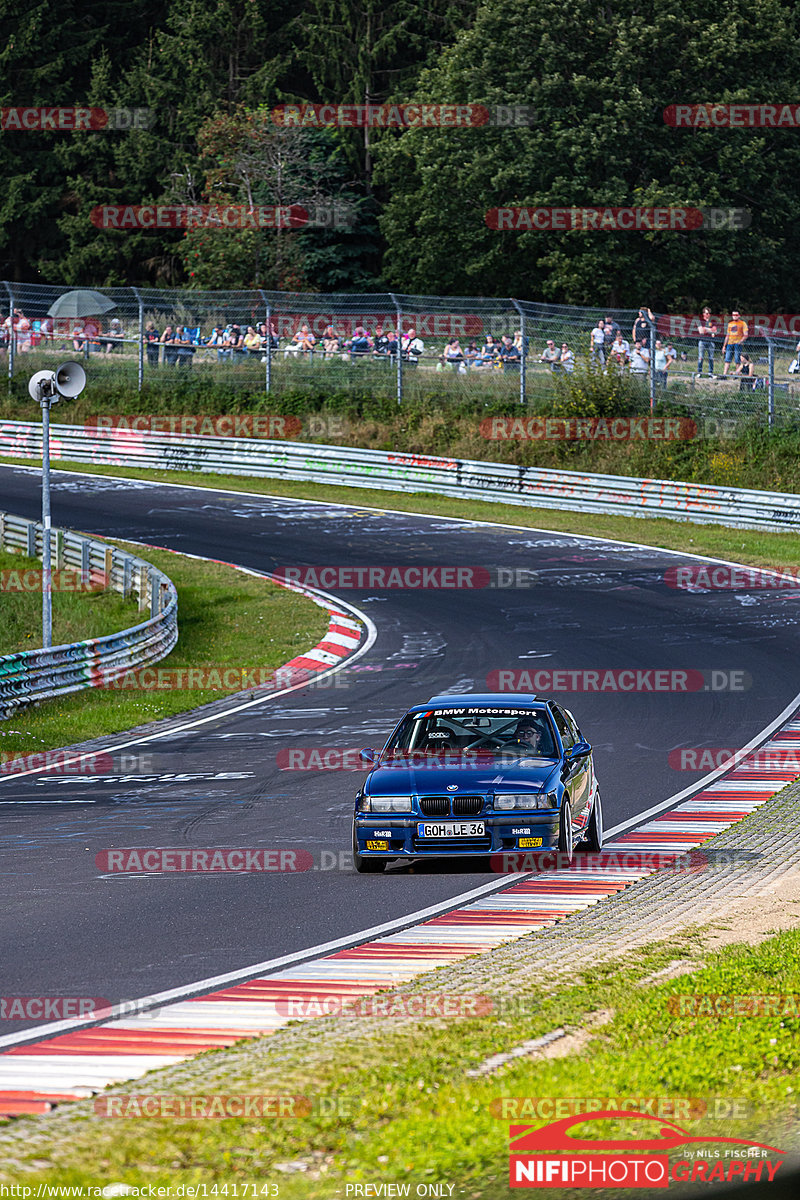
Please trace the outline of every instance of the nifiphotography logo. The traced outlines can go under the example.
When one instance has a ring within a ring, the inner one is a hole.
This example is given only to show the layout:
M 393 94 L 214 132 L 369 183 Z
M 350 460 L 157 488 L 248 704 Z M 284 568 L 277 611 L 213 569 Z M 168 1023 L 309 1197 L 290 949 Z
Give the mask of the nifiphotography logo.
M 695 1136 L 672 1122 L 647 1114 L 616 1110 L 574 1115 L 538 1128 L 528 1125 L 510 1125 L 510 1186 L 536 1188 L 668 1188 L 671 1182 L 773 1182 L 786 1153 L 775 1147 L 743 1139 L 708 1135 Z M 648 1122 L 642 1127 L 644 1136 L 625 1140 L 605 1140 L 571 1135 L 572 1127 L 603 1120 Z M 690 1144 L 698 1145 L 698 1149 L 681 1151 L 671 1158 L 669 1153 Z

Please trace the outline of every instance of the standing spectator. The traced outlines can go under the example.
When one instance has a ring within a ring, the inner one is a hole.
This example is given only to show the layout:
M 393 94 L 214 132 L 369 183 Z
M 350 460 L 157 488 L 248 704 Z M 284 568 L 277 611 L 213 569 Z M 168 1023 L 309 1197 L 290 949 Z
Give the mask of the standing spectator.
M 260 355 L 262 348 L 262 339 L 253 326 L 248 326 L 243 341 L 243 346 L 249 356 Z
M 540 361 L 549 365 L 551 370 L 555 369 L 555 364 L 559 362 L 560 354 L 556 347 L 553 339 L 548 339 L 545 349 L 540 356 Z
M 206 344 L 209 347 L 217 349 L 218 362 L 230 358 L 230 351 L 227 347 L 226 342 L 226 329 L 221 325 L 216 325 Z
M 147 356 L 148 366 L 158 366 L 159 362 L 160 346 L 160 336 L 153 321 L 152 320 L 147 323 L 143 336 Z
M 724 360 L 723 377 L 727 377 L 729 364 L 733 358 L 738 367 L 741 360 L 742 345 L 748 337 L 749 331 L 747 323 L 741 319 L 738 311 L 734 310 L 731 314 L 731 319 L 727 325 L 726 337 L 723 343 Z
M 616 338 L 617 333 L 620 329 L 618 323 L 611 317 L 607 315 L 604 319 L 604 351 L 607 362 L 611 351 L 611 349 Z
M 398 347 L 399 345 L 397 335 L 393 329 L 386 330 L 387 342 L 387 347 L 386 352 L 389 358 L 395 358 L 398 352 Z
M 562 344 L 559 363 L 562 370 L 568 373 L 574 371 L 574 354 L 569 348 L 567 343 Z
M 649 369 L 650 358 L 649 351 L 646 346 L 640 339 L 637 339 L 631 352 L 630 359 L 630 372 L 632 376 L 636 376 L 642 378 L 646 376 Z
M 401 355 L 411 363 L 417 364 L 418 360 L 424 353 L 424 344 L 420 338 L 416 335 L 416 328 L 410 327 L 406 334 L 401 337 Z
M 13 333 L 15 340 L 15 347 L 17 351 L 28 352 L 32 349 L 32 329 L 31 322 L 20 309 L 14 308 Z
M 657 340 L 655 344 L 655 357 L 654 361 L 655 375 L 655 384 L 666 389 L 668 385 L 668 371 L 674 360 L 667 352 L 661 340 Z
M 160 340 L 164 347 L 163 358 L 164 365 L 175 365 L 177 361 L 177 351 L 175 346 L 176 340 L 176 332 L 171 325 L 167 325 L 164 330 Z
M 513 342 L 520 352 L 520 358 L 527 358 L 528 350 L 528 340 L 527 336 L 523 337 L 522 330 L 516 330 L 514 334 Z
M 704 307 L 698 322 L 698 359 L 697 372 L 698 376 L 702 375 L 703 362 L 706 355 L 708 360 L 708 377 L 713 379 L 715 346 L 714 339 L 718 332 L 718 327 L 713 320 L 709 307 Z
M 632 342 L 640 341 L 644 347 L 650 346 L 650 337 L 651 325 L 655 323 L 655 319 L 652 312 L 649 308 L 643 307 L 638 310 L 638 314 L 633 324 L 632 331 Z
M 630 347 L 628 342 L 624 340 L 621 329 L 618 329 L 614 342 L 612 343 L 611 354 L 612 361 L 616 363 L 621 370 L 628 364 Z
M 193 358 L 195 351 L 194 345 L 188 328 L 184 326 L 178 326 L 176 329 L 173 342 L 174 350 L 174 362 L 176 366 L 189 368 L 192 364 Z
M 597 324 L 592 330 L 590 334 L 590 345 L 591 357 L 593 361 L 599 362 L 600 366 L 605 366 L 605 325 L 602 318 L 598 318 Z
M 382 356 L 388 354 L 388 344 L 389 340 L 387 334 L 384 332 L 382 324 L 378 323 L 375 327 L 374 336 L 374 343 L 373 354 Z
M 232 356 L 236 354 L 246 354 L 247 352 L 244 347 L 244 336 L 241 328 L 238 323 L 234 322 L 229 326 L 226 336 L 227 347 L 230 351 Z

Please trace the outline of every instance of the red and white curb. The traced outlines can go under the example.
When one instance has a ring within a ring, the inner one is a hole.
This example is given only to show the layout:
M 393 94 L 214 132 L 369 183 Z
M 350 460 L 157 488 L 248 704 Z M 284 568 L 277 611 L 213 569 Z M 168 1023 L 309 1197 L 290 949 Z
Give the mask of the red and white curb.
M 611 842 L 600 855 L 579 855 L 569 868 L 524 877 L 510 887 L 401 930 L 273 973 L 213 991 L 200 997 L 169 1003 L 153 1013 L 64 1033 L 0 1052 L 0 1114 L 43 1113 L 65 1100 L 86 1097 L 109 1086 L 182 1061 L 206 1050 L 224 1048 L 241 1039 L 273 1033 L 290 1021 L 338 1011 L 343 1002 L 408 982 L 431 969 L 483 952 L 547 926 L 620 891 L 655 871 L 646 856 L 657 852 L 660 866 L 668 865 L 761 806 L 799 774 L 791 765 L 763 766 L 765 751 L 800 753 L 800 712 L 796 712 L 767 742 L 701 790 Z M 319 654 L 336 654 L 355 624 L 332 612 L 329 635 L 314 651 L 295 660 L 302 667 L 325 661 Z M 702 870 L 702 852 L 697 863 L 690 860 L 689 870 Z

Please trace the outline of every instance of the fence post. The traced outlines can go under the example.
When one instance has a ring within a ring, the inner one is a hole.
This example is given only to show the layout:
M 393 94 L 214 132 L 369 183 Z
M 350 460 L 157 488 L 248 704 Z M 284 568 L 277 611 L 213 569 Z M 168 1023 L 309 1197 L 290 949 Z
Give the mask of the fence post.
M 650 412 L 654 412 L 655 402 L 655 362 L 656 324 L 647 317 L 650 328 L 650 369 L 649 373 L 650 381 Z
M 8 360 L 8 376 L 9 380 L 13 379 L 14 369 L 15 336 L 14 325 L 14 295 L 10 284 L 6 281 L 4 285 L 8 294 L 9 300 L 9 332 L 8 351 L 9 355 Z
M 141 392 L 143 386 L 144 366 L 144 309 L 142 297 L 137 287 L 133 287 L 132 290 L 138 302 L 138 391 Z
M 526 403 L 526 322 L 525 313 L 518 302 L 513 297 L 510 302 L 514 305 L 520 320 L 522 345 L 521 350 L 520 377 L 520 396 L 519 401 L 522 405 Z
M 397 404 L 401 406 L 403 393 L 402 376 L 402 309 L 395 295 L 390 293 L 390 297 L 396 309 L 397 343 L 396 386 Z
M 774 422 L 774 344 L 772 338 L 768 338 L 768 428 L 772 429 Z
M 271 389 L 271 361 L 272 357 L 271 334 L 271 305 L 263 290 L 259 289 L 263 301 L 265 306 L 265 311 L 267 332 L 265 357 L 266 359 L 265 382 L 265 390 L 268 395 Z

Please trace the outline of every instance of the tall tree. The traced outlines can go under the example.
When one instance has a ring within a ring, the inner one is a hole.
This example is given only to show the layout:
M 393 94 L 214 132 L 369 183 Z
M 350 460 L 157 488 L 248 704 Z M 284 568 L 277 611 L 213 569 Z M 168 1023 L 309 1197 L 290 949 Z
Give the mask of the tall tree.
M 730 0 L 722 19 L 712 0 L 699 0 L 688 8 L 673 1 L 622 0 L 613 7 L 577 0 L 565 8 L 555 0 L 488 0 L 473 24 L 423 77 L 420 90 L 424 98 L 535 106 L 538 122 L 528 129 L 412 130 L 380 147 L 380 177 L 390 196 L 382 226 L 389 247 L 384 266 L 390 284 L 409 291 L 515 294 L 578 304 L 600 303 L 692 305 L 705 298 L 761 307 L 796 305 L 800 298 L 800 206 L 796 186 L 800 157 L 795 131 L 773 129 L 677 129 L 664 124 L 663 109 L 675 103 L 785 102 L 792 96 L 800 62 L 796 9 L 786 0 Z M 484 214 L 495 206 L 671 205 L 748 208 L 752 213 L 752 227 L 739 232 L 498 232 L 487 227 Z

